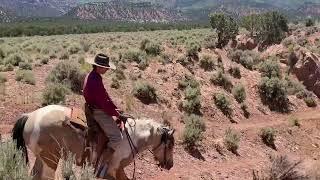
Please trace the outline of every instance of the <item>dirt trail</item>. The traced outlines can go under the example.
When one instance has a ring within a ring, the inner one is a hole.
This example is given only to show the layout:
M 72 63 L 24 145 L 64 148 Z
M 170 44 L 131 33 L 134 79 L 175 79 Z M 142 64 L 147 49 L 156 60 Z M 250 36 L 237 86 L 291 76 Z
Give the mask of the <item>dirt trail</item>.
M 258 129 L 266 127 L 278 126 L 287 123 L 289 118 L 292 117 L 298 118 L 301 122 L 302 121 L 320 120 L 320 111 L 318 110 L 309 110 L 311 111 L 307 111 L 294 113 L 287 115 L 265 116 L 258 116 L 254 117 L 247 121 L 237 124 L 232 125 L 233 129 L 239 130 Z

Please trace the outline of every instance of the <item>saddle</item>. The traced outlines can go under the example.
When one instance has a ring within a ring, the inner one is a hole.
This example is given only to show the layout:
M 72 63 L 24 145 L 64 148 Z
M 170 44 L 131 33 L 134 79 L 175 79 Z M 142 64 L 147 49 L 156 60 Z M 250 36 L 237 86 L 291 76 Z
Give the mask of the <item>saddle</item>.
M 91 107 L 87 104 L 85 104 L 85 112 L 81 109 L 77 108 L 71 108 L 71 112 L 69 117 L 68 115 L 68 121 L 66 122 L 68 126 L 74 130 L 79 134 L 85 138 L 85 141 L 81 163 L 82 164 L 86 162 L 87 160 L 96 167 L 98 163 L 99 158 L 103 152 L 103 150 L 107 148 L 108 139 L 98 124 L 95 120 L 93 116 L 93 111 Z
M 81 163 L 82 164 L 89 160 L 90 163 L 94 165 L 95 171 L 97 170 L 100 158 L 103 152 L 108 149 L 107 145 L 109 140 L 105 135 L 103 131 L 98 124 L 94 118 L 93 113 L 93 109 L 90 105 L 86 103 L 85 106 L 85 112 L 81 109 L 75 108 L 71 108 L 71 111 L 69 119 L 67 122 L 69 126 L 80 134 L 85 138 L 85 143 Z M 128 118 L 133 118 L 131 115 L 125 114 L 122 112 L 117 122 L 118 123 L 122 122 L 126 123 Z

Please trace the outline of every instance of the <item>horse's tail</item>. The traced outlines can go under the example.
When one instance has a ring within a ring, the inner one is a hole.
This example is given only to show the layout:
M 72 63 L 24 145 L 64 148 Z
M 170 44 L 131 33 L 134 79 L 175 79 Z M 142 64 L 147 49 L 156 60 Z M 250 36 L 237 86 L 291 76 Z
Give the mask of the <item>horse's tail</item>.
M 16 146 L 18 150 L 22 150 L 24 156 L 26 161 L 27 164 L 29 160 L 28 159 L 27 149 L 25 143 L 25 141 L 23 137 L 24 128 L 26 123 L 28 119 L 28 115 L 25 114 L 17 120 L 12 130 L 12 137 L 15 142 L 16 142 Z

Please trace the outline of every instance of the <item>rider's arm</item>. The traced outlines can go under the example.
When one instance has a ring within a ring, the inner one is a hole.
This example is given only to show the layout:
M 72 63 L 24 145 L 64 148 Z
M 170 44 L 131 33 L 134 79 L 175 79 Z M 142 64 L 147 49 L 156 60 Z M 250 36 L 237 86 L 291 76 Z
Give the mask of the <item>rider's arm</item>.
M 104 112 L 110 116 L 114 116 L 119 117 L 119 113 L 116 111 L 116 107 L 107 94 L 102 82 L 102 77 L 101 79 L 99 78 L 96 83 L 96 87 L 95 94 L 97 106 L 103 110 Z

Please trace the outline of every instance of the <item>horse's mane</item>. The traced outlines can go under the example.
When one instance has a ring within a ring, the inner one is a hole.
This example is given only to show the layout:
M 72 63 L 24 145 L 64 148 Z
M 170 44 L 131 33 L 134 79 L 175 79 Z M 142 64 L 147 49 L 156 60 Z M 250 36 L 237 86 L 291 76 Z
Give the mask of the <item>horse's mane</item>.
M 137 126 L 135 127 L 140 129 L 138 130 L 149 130 L 153 128 L 156 130 L 157 129 L 161 127 L 165 127 L 164 125 L 150 118 L 141 118 L 133 119 L 129 118 L 128 121 L 128 125 L 132 127 L 135 126 Z

